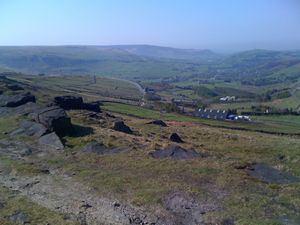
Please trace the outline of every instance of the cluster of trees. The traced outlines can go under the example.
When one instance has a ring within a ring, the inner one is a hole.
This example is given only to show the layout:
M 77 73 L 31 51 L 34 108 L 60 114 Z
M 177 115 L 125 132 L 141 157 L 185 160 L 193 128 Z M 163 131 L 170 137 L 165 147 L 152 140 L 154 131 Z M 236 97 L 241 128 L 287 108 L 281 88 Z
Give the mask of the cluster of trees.
M 299 109 L 290 108 L 286 108 L 280 109 L 268 106 L 260 105 L 256 105 L 258 106 L 251 106 L 251 111 L 249 112 L 241 112 L 242 115 L 300 115 L 300 113 Z

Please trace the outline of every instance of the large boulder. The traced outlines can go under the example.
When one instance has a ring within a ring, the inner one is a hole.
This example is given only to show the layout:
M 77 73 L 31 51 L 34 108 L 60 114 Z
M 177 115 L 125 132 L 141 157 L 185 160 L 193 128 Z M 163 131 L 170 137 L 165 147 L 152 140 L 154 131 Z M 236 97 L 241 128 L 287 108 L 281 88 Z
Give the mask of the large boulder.
M 132 134 L 134 132 L 129 128 L 131 127 L 129 127 L 122 121 L 116 121 L 114 124 L 113 129 L 117 131 L 123 132 L 128 134 Z
M 3 107 L 17 107 L 21 105 L 25 104 L 29 102 L 34 102 L 36 101 L 35 96 L 31 95 L 28 91 L 27 93 L 23 93 L 14 95 L 0 95 L 0 106 Z
M 57 134 L 61 136 L 73 133 L 73 126 L 72 126 L 70 117 L 68 117 L 65 111 L 61 108 L 57 106 L 50 106 L 52 107 L 48 107 L 38 110 L 32 114 L 33 119 L 37 122 L 43 124 L 48 130 L 52 132 L 53 131 L 57 133 Z
M 99 105 L 97 102 L 90 102 L 86 103 L 83 103 L 82 108 L 83 109 L 96 112 L 101 112 Z
M 160 120 L 153 120 L 153 121 L 146 123 L 149 124 L 158 125 L 162 127 L 167 127 L 167 125 L 164 121 Z
M 51 133 L 50 133 L 41 137 L 40 137 L 38 141 L 39 145 L 43 147 L 43 150 L 62 150 L 64 149 L 64 145 L 62 143 L 60 139 L 56 134 L 57 133 L 53 132 Z
M 207 157 L 207 154 L 203 153 L 200 153 L 193 150 L 188 150 L 176 145 L 171 145 L 165 149 L 157 150 L 148 154 L 154 158 L 160 159 L 167 158 L 168 158 L 176 160 L 185 160 L 197 158 Z
M 70 110 L 72 109 L 74 110 L 79 109 L 83 109 L 98 112 L 100 112 L 99 104 L 97 103 L 84 103 L 82 97 L 72 96 L 58 96 L 54 98 L 54 103 L 62 108 L 66 110 Z
M 46 133 L 47 131 L 47 130 L 43 124 L 42 126 L 42 124 L 30 121 L 22 121 L 19 126 L 19 128 L 14 131 L 9 135 L 14 136 L 15 136 L 19 135 L 36 137 L 40 137 Z
M 174 142 L 180 143 L 184 143 L 184 142 L 181 138 L 177 133 L 172 133 L 170 137 L 170 140 Z
M 82 107 L 83 101 L 82 97 L 72 96 L 58 96 L 54 98 L 55 105 L 56 104 L 62 108 L 66 110 L 75 109 L 81 109 Z

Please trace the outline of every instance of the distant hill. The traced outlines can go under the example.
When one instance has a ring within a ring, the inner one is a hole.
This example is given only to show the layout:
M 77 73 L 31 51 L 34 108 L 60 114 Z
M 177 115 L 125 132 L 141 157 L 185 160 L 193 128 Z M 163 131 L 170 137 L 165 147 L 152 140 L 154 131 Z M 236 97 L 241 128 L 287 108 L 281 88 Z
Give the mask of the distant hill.
M 215 53 L 210 50 L 204 50 L 186 49 L 182 49 L 166 47 L 147 45 L 115 45 L 117 46 L 112 46 L 126 51 L 133 54 L 141 56 L 151 57 L 155 58 L 172 59 L 183 60 L 201 62 L 211 62 L 221 58 L 221 56 L 220 55 Z
M 235 79 L 242 80 L 246 82 L 258 85 L 262 85 L 282 82 L 287 81 L 292 81 L 300 79 L 300 51 L 281 51 L 259 50 L 251 50 L 231 55 L 222 61 L 224 76 L 230 76 Z
M 163 79 L 166 81 L 174 81 L 203 78 L 208 79 L 235 80 L 254 85 L 265 85 L 287 81 L 292 82 L 300 78 L 299 68 L 300 66 L 300 51 L 281 51 L 255 50 L 247 51 L 225 56 L 217 54 L 209 50 L 201 50 L 181 49 L 147 45 L 115 45 L 113 46 L 37 46 L 15 47 L 0 47 L 0 70 L 15 70 L 13 71 L 35 74 L 43 73 L 47 74 L 78 75 L 93 74 L 105 76 L 110 76 L 128 79 L 144 79 L 148 80 L 157 79 Z
M 126 78 L 141 78 L 152 79 L 164 77 L 181 76 L 189 76 L 202 68 L 196 63 L 207 63 L 212 60 L 214 53 L 207 51 L 197 51 L 176 49 L 151 46 L 140 46 L 135 46 L 44 46 L 8 47 L 0 47 L 0 67 L 4 67 L 18 71 L 28 73 L 65 74 L 97 74 L 107 76 L 112 76 Z M 196 64 L 191 66 L 191 61 Z

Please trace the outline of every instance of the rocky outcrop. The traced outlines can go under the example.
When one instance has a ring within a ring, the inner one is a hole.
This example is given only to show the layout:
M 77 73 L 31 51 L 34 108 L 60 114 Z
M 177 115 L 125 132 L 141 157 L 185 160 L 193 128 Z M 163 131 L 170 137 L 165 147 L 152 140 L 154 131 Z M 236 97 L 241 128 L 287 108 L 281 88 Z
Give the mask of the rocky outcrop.
M 57 133 L 53 132 L 52 133 L 45 135 L 39 138 L 38 142 L 39 144 L 43 149 L 44 150 L 62 150 L 64 149 L 64 145 L 62 143 L 60 139 L 56 134 Z
M 28 91 L 27 93 L 23 93 L 14 95 L 0 95 L 0 106 L 3 107 L 17 107 L 21 105 L 25 104 L 29 102 L 34 102 L 36 101 L 35 96 L 31 95 Z
M 32 102 L 28 102 L 27 104 L 21 105 L 17 107 L 11 108 L 13 107 L 0 107 L 0 116 L 18 116 L 27 115 L 32 113 L 42 108 L 38 105 L 37 104 Z
M 162 159 L 167 158 L 177 160 L 187 160 L 196 158 L 200 158 L 207 157 L 207 154 L 205 153 L 200 153 L 193 150 L 188 150 L 176 145 L 171 145 L 165 149 L 157 150 L 155 151 L 150 153 L 150 156 L 157 159 Z
M 23 121 L 19 124 L 19 128 L 14 131 L 9 135 L 14 136 L 19 136 L 17 135 L 27 136 L 40 137 L 46 133 L 47 131 L 47 129 L 42 124 L 30 121 Z
M 149 124 L 158 125 L 162 127 L 167 127 L 167 125 L 164 121 L 160 120 L 153 120 L 153 121 L 146 123 Z
M 181 138 L 177 133 L 172 133 L 170 137 L 170 140 L 174 142 L 180 143 L 184 143 L 184 142 Z
M 129 134 L 133 134 L 133 132 L 130 128 L 130 127 L 127 126 L 124 122 L 125 121 L 116 121 L 114 124 L 113 129 L 117 131 L 123 132 Z
M 72 126 L 70 117 L 68 117 L 65 111 L 61 108 L 57 106 L 50 106 L 52 107 L 48 107 L 38 110 L 32 114 L 33 119 L 37 122 L 43 124 L 48 130 L 52 132 L 56 132 L 59 136 L 61 136 L 74 133 L 73 132 L 73 126 Z
M 98 103 L 84 103 L 82 97 L 72 96 L 58 96 L 54 98 L 54 103 L 62 108 L 66 110 L 70 110 L 83 109 L 98 112 L 100 112 L 100 108 Z

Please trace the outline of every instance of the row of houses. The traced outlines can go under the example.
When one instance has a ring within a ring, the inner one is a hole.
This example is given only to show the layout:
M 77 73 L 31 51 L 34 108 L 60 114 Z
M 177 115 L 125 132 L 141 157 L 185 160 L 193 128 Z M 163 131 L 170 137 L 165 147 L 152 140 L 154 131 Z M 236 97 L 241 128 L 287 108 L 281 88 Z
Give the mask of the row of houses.
M 194 114 L 194 116 L 207 119 L 223 120 L 227 120 L 244 121 L 251 121 L 251 118 L 248 116 L 232 114 L 231 112 L 227 110 L 215 109 L 198 109 Z

